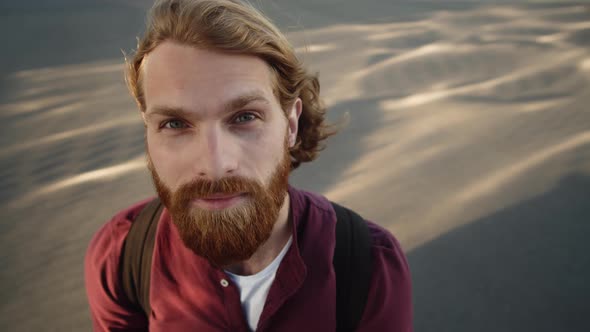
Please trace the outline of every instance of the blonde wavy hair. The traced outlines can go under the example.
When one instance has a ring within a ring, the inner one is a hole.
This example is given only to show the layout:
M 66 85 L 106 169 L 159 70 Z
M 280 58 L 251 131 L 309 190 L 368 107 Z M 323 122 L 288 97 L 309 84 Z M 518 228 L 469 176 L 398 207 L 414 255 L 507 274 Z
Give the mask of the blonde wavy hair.
M 144 36 L 138 40 L 137 49 L 131 59 L 126 58 L 126 80 L 130 90 L 142 112 L 146 109 L 144 92 L 142 88 L 142 65 L 146 56 L 163 41 L 170 40 L 183 44 L 225 52 L 257 56 L 268 64 L 273 75 L 274 92 L 283 110 L 289 109 L 298 97 L 302 100 L 302 113 L 299 120 L 298 135 L 294 146 L 290 149 L 292 170 L 296 168 L 303 162 L 313 161 L 324 147 L 325 140 L 336 132 L 335 127 L 328 125 L 325 119 L 326 109 L 319 97 L 320 85 L 317 76 L 308 73 L 296 55 L 291 45 L 283 34 L 261 13 L 248 3 L 237 0 L 157 0 L 148 15 L 147 27 Z

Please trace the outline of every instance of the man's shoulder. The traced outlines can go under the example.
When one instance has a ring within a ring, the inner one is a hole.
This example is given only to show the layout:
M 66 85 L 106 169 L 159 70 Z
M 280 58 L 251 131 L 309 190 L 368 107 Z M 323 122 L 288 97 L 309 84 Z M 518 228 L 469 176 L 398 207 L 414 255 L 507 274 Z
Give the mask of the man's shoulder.
M 84 275 L 86 291 L 96 330 L 110 330 L 109 326 L 131 326 L 136 324 L 143 325 L 145 320 L 130 311 L 120 283 L 120 264 L 121 252 L 130 227 L 137 216 L 151 199 L 147 199 L 131 205 L 115 214 L 112 218 L 102 225 L 94 235 L 87 249 L 84 262 Z
M 359 212 L 355 211 L 365 220 L 371 237 L 372 247 L 378 250 L 387 250 L 392 251 L 397 255 L 403 255 L 400 243 L 394 235 L 388 230 L 375 222 L 368 220 Z M 330 200 L 326 197 L 320 194 L 290 187 L 290 195 L 294 198 L 296 204 L 300 204 L 309 207 L 311 206 L 332 215 L 335 221 L 336 216 Z M 345 206 L 345 207 L 354 211 L 354 209 Z
M 372 221 L 365 220 L 370 233 L 373 247 L 380 249 L 392 250 L 397 252 L 401 252 L 401 246 L 399 242 L 392 232 L 391 232 L 382 226 Z
M 412 331 L 413 312 L 412 307 L 412 291 L 410 267 L 400 244 L 394 235 L 387 229 L 371 221 L 367 221 L 368 228 L 372 239 L 373 268 L 368 298 L 363 317 L 359 326 L 359 330 L 366 331 Z
M 293 204 L 295 209 L 306 209 L 311 207 L 330 213 L 333 211 L 330 202 L 327 198 L 320 194 L 296 188 L 292 186 L 289 186 L 289 194 L 291 199 L 291 203 Z
M 127 222 L 132 223 L 136 218 L 144 207 L 156 197 L 149 197 L 151 198 L 144 199 L 133 204 L 121 210 L 115 214 L 107 224 L 112 223 L 123 222 Z
M 90 241 L 86 254 L 86 263 L 94 262 L 95 263 L 107 261 L 113 255 L 119 252 L 123 242 L 130 228 L 133 221 L 141 211 L 153 198 L 149 198 L 135 203 L 118 212 L 109 220 L 99 228 Z

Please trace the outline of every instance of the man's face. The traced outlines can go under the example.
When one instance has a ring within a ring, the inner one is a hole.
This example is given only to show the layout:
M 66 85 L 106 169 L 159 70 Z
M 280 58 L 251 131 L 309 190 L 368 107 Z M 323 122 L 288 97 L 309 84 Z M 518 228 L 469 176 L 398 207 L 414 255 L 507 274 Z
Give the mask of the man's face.
M 286 116 L 274 94 L 270 70 L 265 62 L 253 56 L 232 55 L 199 49 L 170 42 L 164 42 L 153 50 L 145 60 L 143 78 L 146 106 L 144 116 L 149 164 L 157 191 L 170 212 L 185 245 L 217 265 L 221 266 L 249 258 L 270 235 L 286 194 L 290 164 L 288 149 L 296 139 L 298 117 L 301 110 L 300 101 L 296 101 Z

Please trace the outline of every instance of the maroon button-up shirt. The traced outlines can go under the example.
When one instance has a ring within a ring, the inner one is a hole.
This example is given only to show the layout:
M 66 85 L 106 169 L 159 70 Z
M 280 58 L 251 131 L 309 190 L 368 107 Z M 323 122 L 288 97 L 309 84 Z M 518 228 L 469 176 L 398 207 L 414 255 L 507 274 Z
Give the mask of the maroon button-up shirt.
M 85 276 L 87 293 L 95 331 L 117 331 L 140 330 L 161 331 L 250 331 L 242 310 L 239 291 L 224 271 L 213 267 L 207 261 L 184 246 L 168 212 L 164 209 L 158 226 L 151 273 L 150 300 L 152 312 L 148 322 L 141 313 L 131 310 L 120 285 L 118 272 L 121 248 L 134 218 L 149 200 L 146 200 L 120 212 L 97 232 L 89 246 L 85 261 Z M 335 211 L 324 197 L 289 187 L 293 222 L 293 243 L 280 265 L 270 289 L 256 331 L 306 332 L 319 331 L 335 331 L 336 322 L 335 301 L 336 297 L 335 276 L 332 261 L 335 245 Z M 387 331 L 412 332 L 412 313 L 410 273 L 406 259 L 397 240 L 387 231 L 374 223 L 368 222 L 372 240 L 373 268 L 367 304 L 358 331 L 382 332 Z

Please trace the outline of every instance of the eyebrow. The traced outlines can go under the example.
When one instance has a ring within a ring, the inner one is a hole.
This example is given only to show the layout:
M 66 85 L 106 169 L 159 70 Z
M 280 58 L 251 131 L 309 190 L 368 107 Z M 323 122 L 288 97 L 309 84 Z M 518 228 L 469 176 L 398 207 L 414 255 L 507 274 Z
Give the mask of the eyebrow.
M 223 107 L 225 113 L 227 113 L 237 109 L 242 108 L 253 102 L 259 102 L 267 104 L 270 104 L 270 101 L 260 92 L 257 91 L 241 95 L 225 103 Z M 166 106 L 162 105 L 158 105 L 151 108 L 146 112 L 146 116 L 150 117 L 154 115 L 159 115 L 171 117 L 183 117 L 194 116 L 194 112 L 190 112 L 190 111 L 184 108 L 180 107 Z
M 261 92 L 254 92 L 245 94 L 231 100 L 224 107 L 226 111 L 230 111 L 244 107 L 253 102 L 261 102 L 266 104 L 270 104 L 270 101 L 266 99 Z

